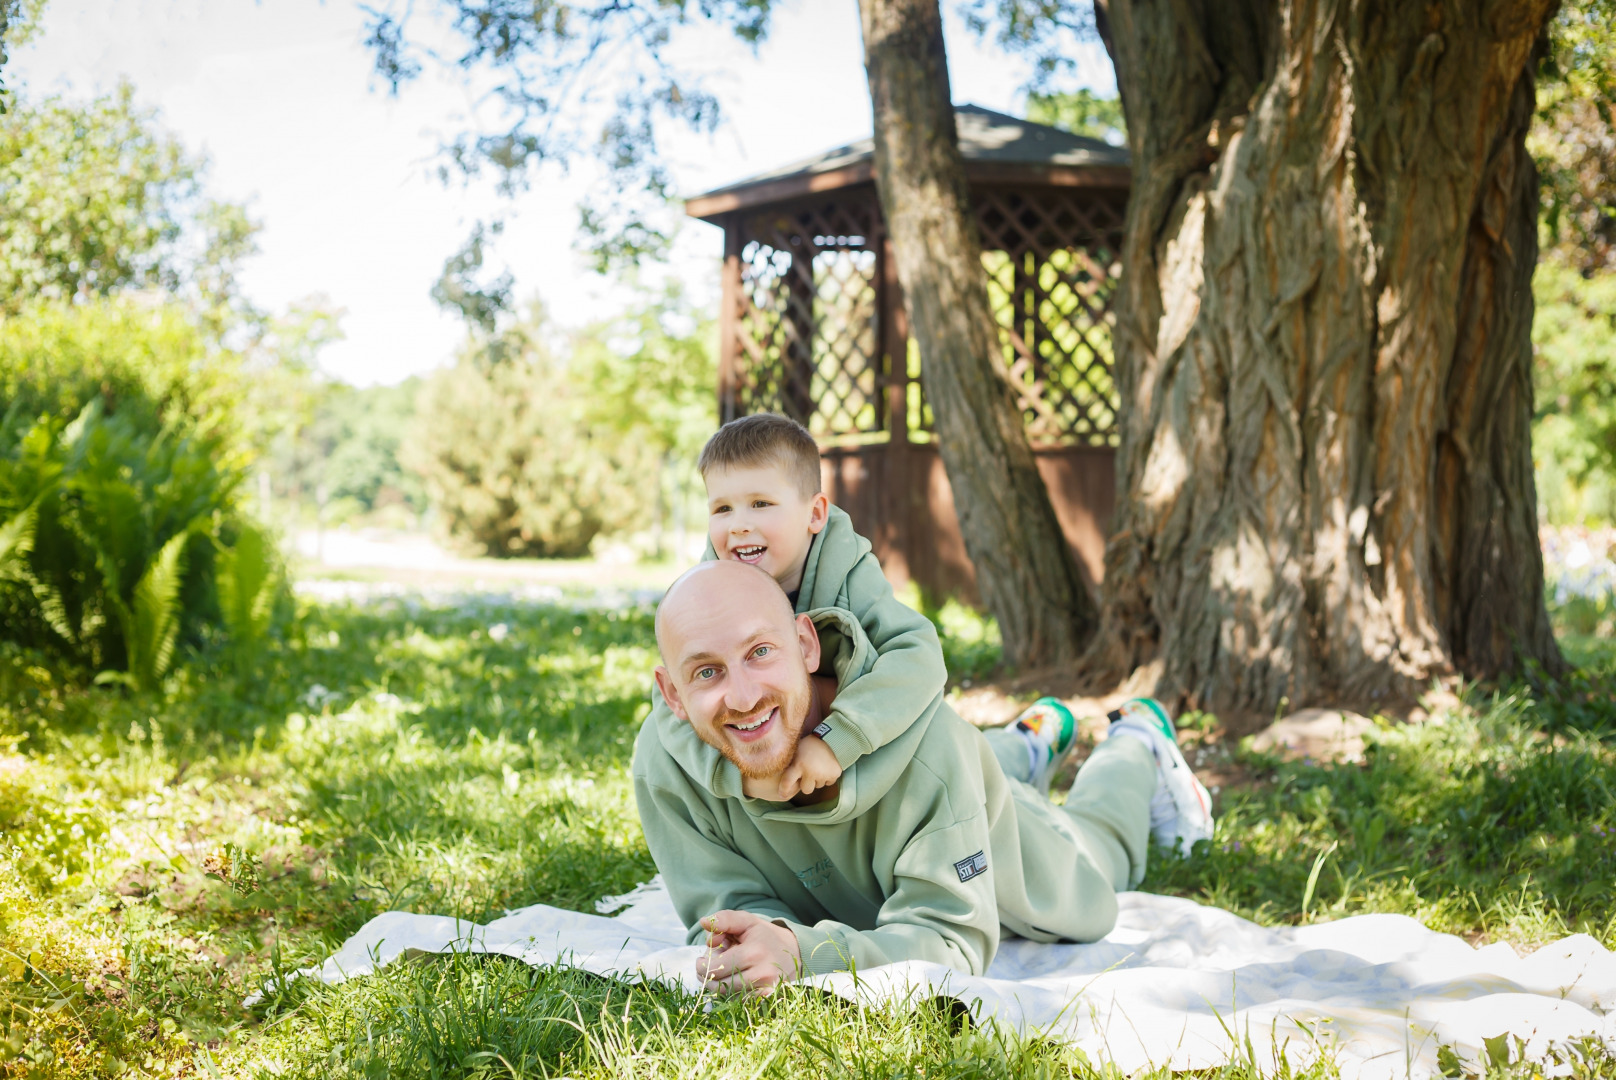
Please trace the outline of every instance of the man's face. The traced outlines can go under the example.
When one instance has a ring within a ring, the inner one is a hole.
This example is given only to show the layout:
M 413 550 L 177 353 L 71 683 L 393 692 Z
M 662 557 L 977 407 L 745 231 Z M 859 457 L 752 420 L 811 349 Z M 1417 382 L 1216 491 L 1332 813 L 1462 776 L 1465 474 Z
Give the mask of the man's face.
M 780 590 L 757 574 L 722 564 L 707 564 L 705 573 L 683 579 L 664 599 L 660 643 L 665 664 L 656 670 L 657 684 L 675 714 L 690 723 L 698 736 L 724 754 L 747 779 L 764 780 L 778 776 L 792 760 L 811 701 L 809 673 L 819 662 L 819 643 L 813 625 L 806 616 L 793 617 Z
M 824 529 L 828 512 L 828 498 L 821 492 L 805 496 L 782 465 L 740 468 L 711 467 L 704 476 L 709 500 L 709 536 L 717 556 L 756 566 L 768 573 L 788 592 L 800 587 L 802 570 L 813 536 Z

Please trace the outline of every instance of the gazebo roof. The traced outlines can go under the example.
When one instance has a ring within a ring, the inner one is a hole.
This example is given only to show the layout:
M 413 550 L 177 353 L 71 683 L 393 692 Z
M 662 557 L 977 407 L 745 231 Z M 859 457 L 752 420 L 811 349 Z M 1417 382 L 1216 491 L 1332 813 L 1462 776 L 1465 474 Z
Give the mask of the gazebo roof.
M 1002 183 L 1028 183 L 1067 187 L 1128 187 L 1129 151 L 1098 140 L 971 105 L 955 107 L 959 144 L 969 180 Z M 873 181 L 873 136 L 854 143 L 825 151 L 806 160 L 689 198 L 685 205 L 687 215 L 706 220 L 732 211 Z

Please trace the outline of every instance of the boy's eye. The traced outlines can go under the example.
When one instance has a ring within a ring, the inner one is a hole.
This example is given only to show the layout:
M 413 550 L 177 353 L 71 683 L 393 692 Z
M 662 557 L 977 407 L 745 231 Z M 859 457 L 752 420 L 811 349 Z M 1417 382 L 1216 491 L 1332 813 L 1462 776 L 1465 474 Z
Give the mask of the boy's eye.
M 726 504 L 715 505 L 711 510 L 711 513 L 715 515 L 722 513 L 729 512 L 731 508 Z
M 771 505 L 767 500 L 763 500 L 754 500 L 752 504 L 752 508 L 765 508 Z

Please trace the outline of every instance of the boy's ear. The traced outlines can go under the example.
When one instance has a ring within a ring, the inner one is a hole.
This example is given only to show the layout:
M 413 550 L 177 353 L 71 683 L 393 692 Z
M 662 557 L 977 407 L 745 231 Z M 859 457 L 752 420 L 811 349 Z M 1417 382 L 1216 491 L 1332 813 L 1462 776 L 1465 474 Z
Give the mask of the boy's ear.
M 658 666 L 654 673 L 657 687 L 670 709 L 680 720 L 688 722 L 689 717 L 680 699 L 677 688 L 674 684 L 671 674 L 665 666 Z
M 810 504 L 809 532 L 816 535 L 826 527 L 828 520 L 829 501 L 827 495 L 822 491 L 815 494 Z
M 818 671 L 821 657 L 821 645 L 817 632 L 817 628 L 808 614 L 799 614 L 795 619 L 799 642 L 807 672 L 813 673 Z

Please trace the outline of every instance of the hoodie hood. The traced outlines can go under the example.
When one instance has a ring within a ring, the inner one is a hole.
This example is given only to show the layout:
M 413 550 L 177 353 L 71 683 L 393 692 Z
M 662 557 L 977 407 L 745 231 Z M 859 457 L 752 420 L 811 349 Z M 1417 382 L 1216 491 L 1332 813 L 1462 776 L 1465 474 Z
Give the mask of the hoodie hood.
M 843 772 L 836 801 L 822 806 L 800 807 L 758 799 L 740 798 L 749 815 L 766 819 L 787 820 L 810 826 L 836 825 L 860 816 L 876 805 L 905 773 L 944 699 L 939 692 L 918 718 L 899 738 L 861 757 Z M 819 633 L 823 655 L 836 673 L 839 691 L 872 669 L 877 653 L 857 619 L 844 608 L 826 607 L 807 611 Z

